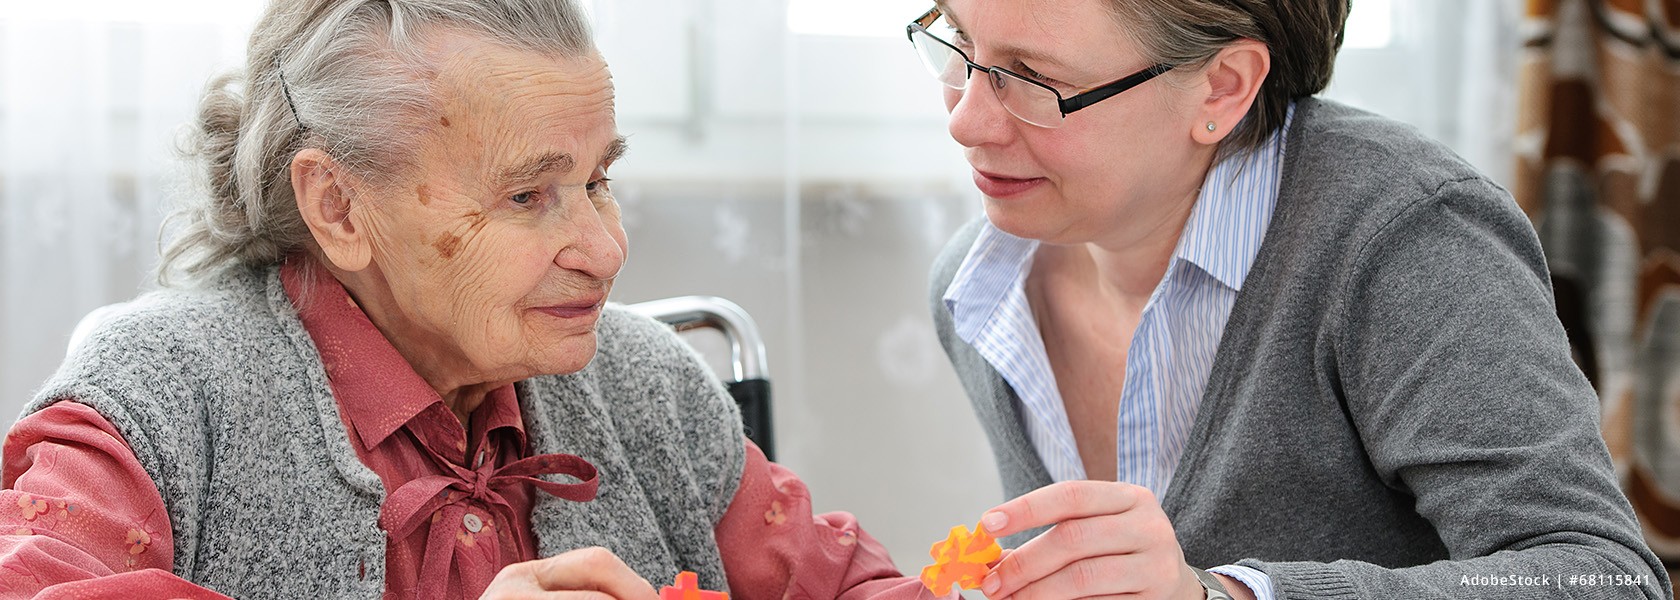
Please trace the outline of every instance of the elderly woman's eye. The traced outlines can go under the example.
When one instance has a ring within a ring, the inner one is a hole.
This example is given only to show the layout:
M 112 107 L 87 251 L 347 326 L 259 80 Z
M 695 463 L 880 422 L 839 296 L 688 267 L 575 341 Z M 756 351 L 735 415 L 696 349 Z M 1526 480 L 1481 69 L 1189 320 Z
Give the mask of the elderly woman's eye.
M 535 201 L 537 198 L 538 193 L 534 191 L 529 191 L 513 195 L 509 199 L 514 203 L 520 205 L 527 205 Z
M 591 181 L 587 184 L 587 190 L 591 195 L 607 191 L 609 190 L 609 182 L 613 180 L 609 178 L 602 177 Z

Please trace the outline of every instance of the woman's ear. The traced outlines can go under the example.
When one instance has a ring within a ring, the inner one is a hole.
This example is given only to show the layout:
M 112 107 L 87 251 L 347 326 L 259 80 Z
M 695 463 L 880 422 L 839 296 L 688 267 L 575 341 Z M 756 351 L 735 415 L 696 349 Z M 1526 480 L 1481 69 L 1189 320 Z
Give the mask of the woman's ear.
M 1213 57 L 1203 71 L 1207 79 L 1207 94 L 1197 112 L 1197 119 L 1193 122 L 1192 135 L 1197 142 L 1209 145 L 1219 144 L 1247 114 L 1260 92 L 1270 68 L 1269 48 L 1265 44 L 1249 39 L 1241 39 L 1229 45 Z
M 330 155 L 318 149 L 305 149 L 295 154 L 290 164 L 291 183 L 299 212 L 309 229 L 325 260 L 338 269 L 348 272 L 356 272 L 366 268 L 372 260 L 372 244 L 365 227 L 360 226 L 352 213 L 352 191 L 349 185 L 349 177 Z

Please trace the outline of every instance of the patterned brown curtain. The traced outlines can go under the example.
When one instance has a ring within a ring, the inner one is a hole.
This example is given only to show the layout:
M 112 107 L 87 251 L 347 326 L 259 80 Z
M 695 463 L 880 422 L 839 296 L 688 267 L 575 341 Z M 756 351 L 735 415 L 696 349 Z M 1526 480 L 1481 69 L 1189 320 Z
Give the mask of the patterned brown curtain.
M 1520 88 L 1516 197 L 1538 228 L 1552 269 L 1559 310 L 1581 365 L 1601 394 L 1604 433 L 1625 488 L 1643 524 L 1648 541 L 1673 572 L 1680 566 L 1680 0 L 1528 0 Z

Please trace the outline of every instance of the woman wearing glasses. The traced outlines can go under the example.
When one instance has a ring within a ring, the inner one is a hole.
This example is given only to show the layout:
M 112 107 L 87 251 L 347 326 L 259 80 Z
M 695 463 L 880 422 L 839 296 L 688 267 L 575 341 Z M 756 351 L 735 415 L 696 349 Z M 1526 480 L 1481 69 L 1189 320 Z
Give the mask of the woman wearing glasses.
M 1669 581 L 1643 541 L 1597 430 L 1595 393 L 1574 364 L 1552 307 L 1544 258 L 1531 226 L 1506 192 L 1442 147 L 1400 124 L 1314 97 L 1328 82 L 1349 6 L 1344 0 L 1073 0 L 1062 2 L 946 0 L 908 27 L 923 62 L 945 86 L 950 135 L 965 147 L 987 215 L 955 235 L 934 267 L 931 292 L 939 334 L 990 438 L 1010 500 L 983 516 L 983 525 L 1014 547 L 982 584 L 988 598 L 1079 598 L 1134 594 L 1148 598 L 1669 597 Z M 1625 585 L 1587 587 L 1589 572 Z

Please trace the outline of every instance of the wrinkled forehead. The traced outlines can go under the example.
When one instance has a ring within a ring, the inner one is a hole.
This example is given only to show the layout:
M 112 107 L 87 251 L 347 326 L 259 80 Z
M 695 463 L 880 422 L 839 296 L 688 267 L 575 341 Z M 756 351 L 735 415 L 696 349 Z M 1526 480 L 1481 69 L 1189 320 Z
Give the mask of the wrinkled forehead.
M 535 152 L 564 152 L 573 154 L 580 164 L 593 159 L 617 137 L 612 80 L 605 61 L 596 53 L 578 56 L 558 56 L 505 48 L 492 43 L 457 37 L 440 41 L 435 49 L 437 116 L 436 131 L 443 147 L 438 149 L 454 156 L 457 162 L 473 154 L 479 163 L 507 162 Z
M 597 52 L 573 56 L 555 55 L 505 48 L 489 42 L 475 42 L 471 40 L 457 40 L 436 51 L 437 90 L 444 101 L 477 102 L 500 100 L 529 100 L 532 94 L 548 94 L 579 98 L 604 93 L 610 97 L 612 91 L 611 78 L 604 60 Z

